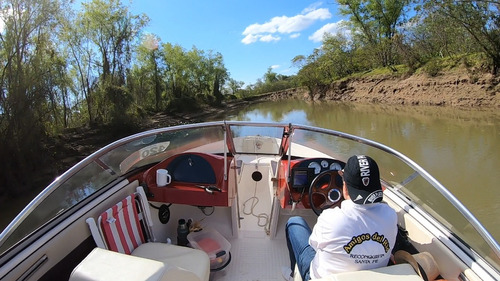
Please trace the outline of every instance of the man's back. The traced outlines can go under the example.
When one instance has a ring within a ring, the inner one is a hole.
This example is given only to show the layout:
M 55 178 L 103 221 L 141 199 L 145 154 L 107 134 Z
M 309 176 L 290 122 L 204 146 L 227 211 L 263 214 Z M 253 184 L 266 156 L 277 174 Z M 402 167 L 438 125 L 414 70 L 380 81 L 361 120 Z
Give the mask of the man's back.
M 311 277 L 318 278 L 325 276 L 331 273 L 381 267 L 387 265 L 394 245 L 397 233 L 397 217 L 395 212 L 391 207 L 384 203 L 367 204 L 363 205 L 354 203 L 350 200 L 346 200 L 342 204 L 341 208 L 327 209 L 318 217 L 318 221 L 314 227 L 309 242 L 316 251 L 316 255 L 311 264 Z

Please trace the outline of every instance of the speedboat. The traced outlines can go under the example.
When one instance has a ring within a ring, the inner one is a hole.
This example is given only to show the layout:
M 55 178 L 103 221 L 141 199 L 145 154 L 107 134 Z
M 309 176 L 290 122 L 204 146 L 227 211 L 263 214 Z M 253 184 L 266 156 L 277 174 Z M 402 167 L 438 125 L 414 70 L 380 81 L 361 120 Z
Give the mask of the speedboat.
M 339 207 L 342 201 L 342 180 L 339 174 L 349 157 L 356 154 L 370 155 L 379 165 L 384 201 L 396 211 L 398 216 L 398 235 L 393 253 L 401 258 L 375 269 L 330 274 L 322 280 L 458 280 L 463 281 L 500 280 L 500 246 L 471 213 L 443 185 L 411 159 L 386 145 L 338 131 L 297 124 L 267 123 L 236 121 L 218 121 L 169 127 L 147 131 L 118 140 L 93 153 L 57 178 L 23 209 L 0 235 L 0 280 L 282 280 L 281 267 L 290 266 L 284 226 L 291 216 L 303 216 L 312 228 L 322 210 Z M 295 273 L 295 281 L 301 277 Z

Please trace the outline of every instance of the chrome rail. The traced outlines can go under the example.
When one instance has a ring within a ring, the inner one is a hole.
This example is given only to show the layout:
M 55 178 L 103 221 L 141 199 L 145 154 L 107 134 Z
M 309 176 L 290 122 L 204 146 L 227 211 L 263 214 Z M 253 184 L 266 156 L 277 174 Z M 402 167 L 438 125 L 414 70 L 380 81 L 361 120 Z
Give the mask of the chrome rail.
M 220 126 L 229 136 L 225 136 L 225 141 L 232 140 L 230 126 L 244 126 L 273 127 L 287 128 L 291 130 L 296 130 L 298 129 L 330 135 L 350 140 L 370 146 L 391 154 L 406 164 L 417 172 L 444 196 L 472 225 L 491 247 L 495 254 L 500 258 L 500 247 L 498 243 L 484 227 L 464 205 L 449 191 L 440 183 L 426 171 L 411 159 L 399 152 L 387 146 L 374 141 L 353 135 L 333 130 L 320 128 L 304 125 L 300 125 L 288 123 L 267 123 L 240 121 L 216 121 L 210 122 L 181 125 L 146 131 L 118 140 L 98 150 L 87 157 L 58 177 L 27 205 L 4 230 L 0 235 L 0 245 L 8 238 L 11 233 L 23 219 L 30 214 L 35 207 L 52 192 L 79 171 L 100 157 L 120 146 L 145 137 L 161 133 L 197 128 L 216 127 Z M 122 175 L 117 173 L 116 178 Z M 234 148 L 233 145 L 228 148 Z

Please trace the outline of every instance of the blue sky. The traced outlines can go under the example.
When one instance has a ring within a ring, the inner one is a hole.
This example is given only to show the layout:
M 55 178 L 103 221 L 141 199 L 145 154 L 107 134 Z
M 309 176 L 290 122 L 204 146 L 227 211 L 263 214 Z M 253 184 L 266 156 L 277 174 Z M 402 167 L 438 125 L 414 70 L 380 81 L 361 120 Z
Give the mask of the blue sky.
M 131 3 L 131 13 L 136 14 L 144 13 L 150 18 L 150 22 L 144 31 L 159 36 L 163 43 L 178 44 L 188 51 L 194 46 L 201 50 L 218 52 L 222 54 L 225 65 L 233 79 L 252 84 L 262 77 L 270 66 L 274 72 L 285 75 L 296 74 L 297 69 L 292 66 L 291 60 L 298 55 L 310 55 L 314 49 L 321 46 L 321 39 L 324 32 L 335 33 L 342 18 L 335 1 L 317 2 L 290 0 L 255 0 L 251 1 L 237 0 L 136 0 Z

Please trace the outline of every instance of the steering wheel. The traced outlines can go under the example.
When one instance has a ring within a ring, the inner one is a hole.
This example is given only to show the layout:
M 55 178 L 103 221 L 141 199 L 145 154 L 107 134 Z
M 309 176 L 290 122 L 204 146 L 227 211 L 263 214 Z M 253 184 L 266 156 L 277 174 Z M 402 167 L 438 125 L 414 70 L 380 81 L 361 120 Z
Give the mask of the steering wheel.
M 315 214 L 319 216 L 323 210 L 337 206 L 340 206 L 340 204 L 343 200 L 342 191 L 343 182 L 342 178 L 336 170 L 327 170 L 329 171 L 324 171 L 317 175 L 313 180 L 309 189 L 309 199 L 310 205 Z

